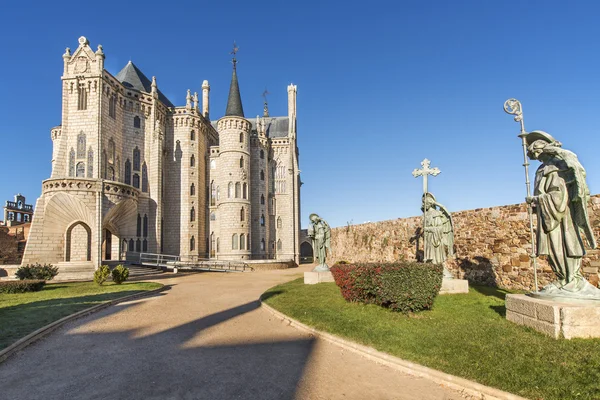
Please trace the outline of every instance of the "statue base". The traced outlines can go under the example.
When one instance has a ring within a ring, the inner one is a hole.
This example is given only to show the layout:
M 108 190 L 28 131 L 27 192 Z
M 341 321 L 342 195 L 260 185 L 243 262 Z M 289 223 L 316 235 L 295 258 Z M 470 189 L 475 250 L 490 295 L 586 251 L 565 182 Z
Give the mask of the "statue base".
M 600 302 L 592 300 L 572 300 L 542 299 L 520 294 L 506 295 L 506 319 L 518 324 L 527 326 L 556 339 L 563 338 L 569 339 L 576 338 L 600 338 Z
M 304 284 L 315 284 L 325 282 L 334 282 L 333 274 L 329 271 L 324 272 L 314 271 L 309 272 L 304 272 Z
M 441 288 L 439 294 L 451 294 L 468 293 L 469 289 L 469 285 L 467 280 L 457 279 L 453 279 L 443 278 Z

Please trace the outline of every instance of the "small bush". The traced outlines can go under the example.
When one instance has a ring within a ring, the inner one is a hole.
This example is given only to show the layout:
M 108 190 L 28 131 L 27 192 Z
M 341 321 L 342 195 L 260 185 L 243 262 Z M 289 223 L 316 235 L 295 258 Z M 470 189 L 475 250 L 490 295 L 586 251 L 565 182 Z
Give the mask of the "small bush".
M 429 263 L 425 264 L 413 262 L 399 262 L 393 263 L 336 264 L 331 268 L 336 284 L 340 287 L 342 295 L 347 301 L 351 301 L 375 304 L 406 313 L 430 309 L 441 287 L 442 281 L 443 269 L 441 265 Z
M 50 264 L 46 264 L 42 265 L 38 263 L 32 265 L 28 264 L 17 269 L 15 275 L 21 280 L 52 280 L 58 273 L 58 268 Z
M 94 273 L 94 282 L 99 285 L 102 285 L 110 275 L 111 273 L 110 269 L 108 265 L 101 265 Z
M 112 279 L 116 284 L 120 284 L 128 279 L 129 275 L 129 269 L 120 264 L 112 270 Z
M 44 286 L 46 282 L 43 280 L 21 280 L 17 281 L 0 281 L 0 293 L 4 293 L 9 294 L 29 292 L 40 291 Z

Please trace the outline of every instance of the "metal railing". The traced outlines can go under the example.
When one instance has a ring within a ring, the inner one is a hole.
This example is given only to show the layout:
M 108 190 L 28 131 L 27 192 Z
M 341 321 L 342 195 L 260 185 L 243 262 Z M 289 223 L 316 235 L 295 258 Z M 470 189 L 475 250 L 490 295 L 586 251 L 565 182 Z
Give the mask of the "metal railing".
M 139 263 L 143 265 L 159 267 L 165 267 L 169 269 L 176 268 L 206 271 L 233 272 L 238 272 L 253 271 L 253 268 L 249 266 L 244 262 L 240 261 L 216 260 L 210 260 L 205 258 L 201 258 L 197 256 L 182 256 L 148 253 L 139 253 Z

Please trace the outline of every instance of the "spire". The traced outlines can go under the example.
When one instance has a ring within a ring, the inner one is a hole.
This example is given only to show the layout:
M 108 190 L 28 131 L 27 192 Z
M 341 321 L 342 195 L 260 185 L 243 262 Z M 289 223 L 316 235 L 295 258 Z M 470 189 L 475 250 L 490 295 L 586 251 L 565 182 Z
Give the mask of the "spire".
M 239 49 L 234 42 L 234 46 L 233 51 L 229 54 L 233 54 L 232 62 L 233 66 L 232 81 L 231 79 L 230 89 L 226 111 L 225 116 L 235 116 L 244 117 L 243 109 L 241 99 L 236 71 L 236 67 L 237 61 L 235 57 L 236 54 Z
M 268 103 L 267 99 L 267 95 L 270 94 L 265 87 L 265 90 L 262 95 L 264 99 L 264 103 L 263 116 L 265 117 L 269 117 Z

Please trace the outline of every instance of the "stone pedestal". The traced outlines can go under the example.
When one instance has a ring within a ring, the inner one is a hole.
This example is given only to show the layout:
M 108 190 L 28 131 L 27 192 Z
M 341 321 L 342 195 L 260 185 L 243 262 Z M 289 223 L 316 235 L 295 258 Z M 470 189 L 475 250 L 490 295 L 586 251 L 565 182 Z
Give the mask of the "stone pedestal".
M 469 289 L 468 281 L 460 279 L 449 279 L 443 278 L 442 285 L 439 294 L 449 294 L 468 293 Z
M 557 339 L 563 337 L 567 339 L 578 338 L 600 338 L 600 301 L 583 300 L 577 301 L 561 301 L 541 299 L 519 294 L 506 296 L 506 319 L 515 323 L 527 326 Z
M 320 272 L 312 271 L 310 272 L 304 272 L 304 283 L 307 284 L 315 284 L 325 282 L 334 282 L 333 274 L 329 271 L 325 272 Z

